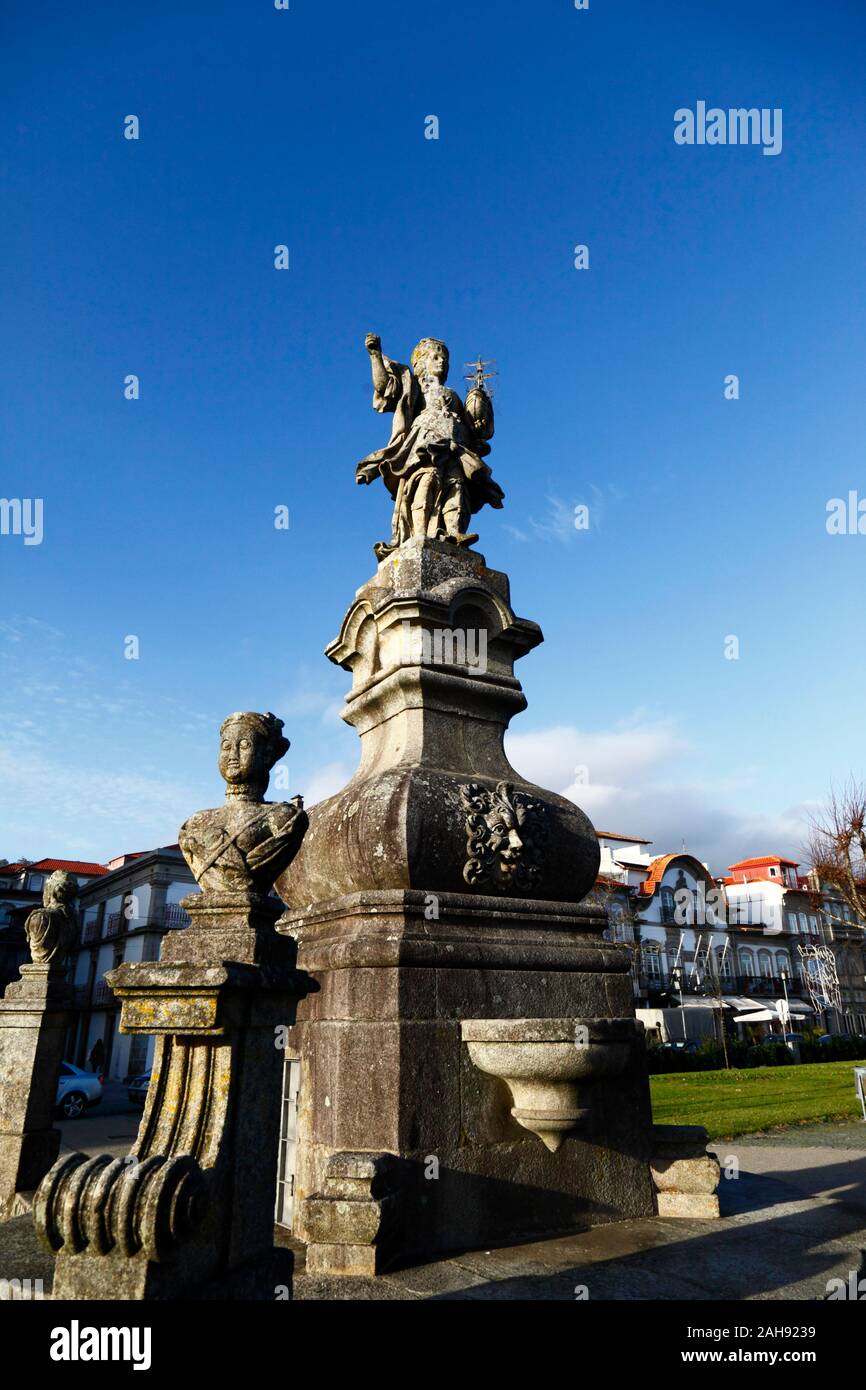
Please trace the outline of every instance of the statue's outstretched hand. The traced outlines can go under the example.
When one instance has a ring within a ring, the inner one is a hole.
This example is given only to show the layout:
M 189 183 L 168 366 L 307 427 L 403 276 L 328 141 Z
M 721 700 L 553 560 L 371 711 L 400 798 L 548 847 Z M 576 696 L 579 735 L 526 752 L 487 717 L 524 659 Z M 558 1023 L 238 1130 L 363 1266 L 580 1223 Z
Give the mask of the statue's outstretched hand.
M 365 347 L 368 353 L 372 354 L 377 352 L 381 352 L 381 340 L 379 335 L 372 333 L 367 333 L 365 340 Z

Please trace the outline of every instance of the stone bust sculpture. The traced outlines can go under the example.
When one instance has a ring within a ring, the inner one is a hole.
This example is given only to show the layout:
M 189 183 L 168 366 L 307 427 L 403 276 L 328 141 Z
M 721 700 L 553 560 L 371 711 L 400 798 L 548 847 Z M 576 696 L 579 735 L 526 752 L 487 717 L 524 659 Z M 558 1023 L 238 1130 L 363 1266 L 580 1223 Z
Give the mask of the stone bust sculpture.
M 297 796 L 287 803 L 271 803 L 264 800 L 272 767 L 291 746 L 282 733 L 283 722 L 271 713 L 237 712 L 228 716 L 220 728 L 219 770 L 226 784 L 225 805 L 193 814 L 179 830 L 179 846 L 195 878 L 204 891 L 220 894 L 268 894 L 277 876 L 288 866 L 298 849 L 308 823 L 301 796 Z
M 382 355 L 379 335 L 368 334 L 365 345 L 371 360 L 375 410 L 395 414 L 389 445 L 363 459 L 356 469 L 356 482 L 367 485 L 380 475 L 395 502 L 390 542 L 379 542 L 373 550 L 380 561 L 410 537 L 426 536 L 466 546 L 479 538 L 466 530 L 470 516 L 486 503 L 500 509 L 505 496 L 482 457 L 490 452 L 488 442 L 494 431 L 492 402 L 481 377 L 467 394 L 465 403 L 446 383 L 449 366 L 448 348 L 439 339 L 423 338 L 411 355 L 411 369 Z
M 25 929 L 33 963 L 62 966 L 77 937 L 78 929 L 78 916 L 73 904 L 78 891 L 78 880 L 66 872 L 56 871 L 46 879 L 43 889 L 43 906 L 32 911 L 26 920 Z

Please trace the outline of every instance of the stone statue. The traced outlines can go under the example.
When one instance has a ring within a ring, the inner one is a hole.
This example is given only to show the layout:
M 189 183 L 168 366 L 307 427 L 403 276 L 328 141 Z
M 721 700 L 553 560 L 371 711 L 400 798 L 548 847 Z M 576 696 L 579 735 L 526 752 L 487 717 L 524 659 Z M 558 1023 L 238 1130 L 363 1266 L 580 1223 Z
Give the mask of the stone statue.
M 107 974 L 107 983 L 121 1003 L 121 1032 L 156 1038 L 151 1081 L 136 1145 L 129 1155 L 65 1153 L 45 1175 L 33 1200 L 34 1223 L 43 1243 L 55 1254 L 53 1296 L 58 1300 L 274 1299 L 274 1288 L 290 1279 L 291 1263 L 273 1243 L 281 1110 L 282 1044 L 274 1045 L 281 1029 L 294 1025 L 297 1001 L 307 993 L 308 979 L 294 968 L 294 947 L 273 929 L 284 905 L 269 890 L 296 854 L 308 825 L 300 796 L 285 804 L 264 801 L 272 767 L 289 748 L 282 722 L 271 713 L 243 712 L 229 714 L 220 728 L 219 770 L 226 783 L 225 805 L 193 814 L 178 831 L 180 848 L 202 890 L 181 900 L 191 919 L 187 930 L 168 933 L 158 961 L 124 961 Z
M 237 712 L 228 716 L 220 728 L 219 770 L 226 783 L 225 805 L 193 814 L 180 829 L 177 842 L 201 889 L 215 893 L 268 895 L 275 879 L 293 859 L 308 824 L 300 795 L 285 803 L 264 802 L 271 768 L 291 746 L 282 733 L 283 722 L 271 713 Z
M 56 871 L 46 879 L 43 889 L 43 906 L 32 911 L 26 920 L 25 929 L 33 963 L 62 966 L 77 937 L 78 929 L 78 916 L 73 904 L 78 891 L 78 880 L 67 872 Z
M 395 414 L 389 445 L 363 459 L 355 471 L 358 484 L 368 484 L 380 475 L 395 502 L 390 543 L 381 541 L 373 547 L 379 561 L 412 536 L 431 537 L 466 547 L 478 539 L 477 534 L 467 532 L 468 518 L 486 503 L 501 509 L 504 495 L 483 458 L 490 450 L 487 441 L 494 435 L 493 406 L 480 367 L 464 404 L 457 393 L 445 385 L 450 358 L 444 342 L 430 338 L 421 339 L 411 355 L 411 369 L 382 355 L 379 335 L 367 334 L 365 345 L 371 359 L 374 409 Z

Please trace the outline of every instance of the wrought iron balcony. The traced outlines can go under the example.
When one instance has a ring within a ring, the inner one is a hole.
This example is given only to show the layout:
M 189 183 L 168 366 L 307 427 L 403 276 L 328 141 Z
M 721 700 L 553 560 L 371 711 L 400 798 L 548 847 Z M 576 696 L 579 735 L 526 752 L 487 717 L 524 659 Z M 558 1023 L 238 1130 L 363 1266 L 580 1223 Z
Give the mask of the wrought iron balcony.
M 692 973 L 691 963 L 686 963 L 679 976 L 670 970 L 652 974 L 643 969 L 635 972 L 641 991 L 712 997 L 730 995 L 742 995 L 776 999 L 784 997 L 786 987 L 789 994 L 798 995 L 806 985 L 801 975 L 791 973 L 784 982 L 780 975 L 744 974 L 726 974 L 716 976 L 699 967 Z
M 95 1008 L 106 1007 L 112 1007 L 117 1002 L 114 993 L 104 981 L 100 981 L 96 983 L 94 990 L 93 1005 Z
M 177 904 L 166 904 L 163 917 L 164 925 L 170 928 L 184 928 L 189 926 L 191 920 L 187 912 Z

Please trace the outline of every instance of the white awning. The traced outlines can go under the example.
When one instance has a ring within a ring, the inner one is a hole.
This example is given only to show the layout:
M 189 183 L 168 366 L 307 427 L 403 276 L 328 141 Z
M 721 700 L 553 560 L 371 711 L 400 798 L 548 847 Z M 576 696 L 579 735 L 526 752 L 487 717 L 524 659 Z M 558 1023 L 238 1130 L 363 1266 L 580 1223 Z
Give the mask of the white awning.
M 742 996 L 725 996 L 725 1001 L 729 1006 L 738 1011 L 765 1011 L 771 1008 L 774 1012 L 774 1016 L 778 1016 L 776 1006 L 778 1001 L 774 1000 L 770 1001 Z M 813 1012 L 812 1008 L 802 1000 L 794 997 L 788 997 L 789 1012 L 793 1015 L 805 1015 Z
M 761 1005 L 756 1001 L 750 1001 L 755 1012 L 738 1013 L 734 1021 L 739 1023 L 780 1022 L 782 1018 L 775 1005 L 780 1002 L 784 1005 L 784 1001 L 774 1001 L 774 1007 L 770 1008 Z M 788 1018 L 803 1018 L 809 1013 L 813 1012 L 809 1007 L 796 1000 L 790 1000 L 788 1010 Z

